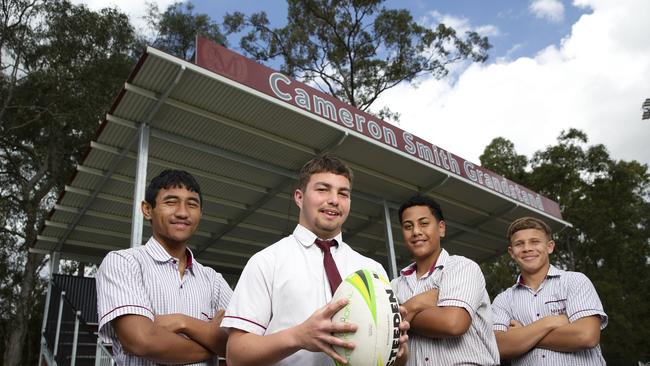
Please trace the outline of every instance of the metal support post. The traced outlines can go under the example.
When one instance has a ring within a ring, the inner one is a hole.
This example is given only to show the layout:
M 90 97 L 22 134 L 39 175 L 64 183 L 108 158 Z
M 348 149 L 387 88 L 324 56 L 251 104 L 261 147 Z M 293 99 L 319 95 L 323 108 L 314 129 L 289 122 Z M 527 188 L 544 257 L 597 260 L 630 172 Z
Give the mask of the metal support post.
M 45 347 L 47 347 L 46 343 L 45 336 L 44 336 L 47 325 L 49 309 L 49 305 L 51 296 L 52 284 L 52 276 L 50 273 L 50 277 L 48 283 L 48 288 L 47 288 L 44 313 L 42 322 L 42 326 L 40 334 L 41 336 L 39 359 L 39 365 L 41 365 L 42 360 L 44 356 Z
M 42 362 L 42 360 L 45 355 L 45 347 L 48 347 L 44 337 L 45 330 L 46 330 L 49 313 L 49 308 L 52 288 L 53 274 L 58 273 L 59 268 L 59 260 L 60 256 L 59 252 L 51 252 L 49 260 L 50 269 L 47 292 L 46 293 L 46 298 L 44 308 L 44 313 L 42 322 L 41 333 L 41 340 L 39 358 L 39 366 Z
M 70 366 L 74 366 L 76 365 L 76 361 L 77 349 L 78 341 L 79 325 L 80 321 L 81 311 L 77 311 L 75 315 L 75 325 L 73 339 L 71 358 L 71 362 Z
M 55 251 L 51 253 L 50 260 L 50 278 L 53 278 L 52 274 L 58 274 L 60 269 L 60 252 L 56 251 Z
M 385 229 L 387 250 L 388 256 L 389 274 L 392 280 L 397 277 L 397 271 L 396 258 L 393 237 L 391 223 L 390 213 L 388 203 L 383 199 Z
M 61 328 L 62 318 L 62 314 L 64 303 L 64 301 L 65 291 L 61 291 L 58 312 L 57 325 L 55 338 L 53 356 L 56 357 L 57 355 Z
M 102 366 L 102 351 L 101 338 L 99 337 L 98 336 L 97 340 L 95 358 L 95 366 Z
M 142 123 L 139 130 L 139 135 L 138 154 L 134 188 L 133 203 L 132 228 L 131 233 L 131 247 L 136 247 L 142 245 L 143 217 L 141 210 L 141 203 L 144 199 L 147 174 L 148 157 L 150 130 L 149 125 L 145 123 Z

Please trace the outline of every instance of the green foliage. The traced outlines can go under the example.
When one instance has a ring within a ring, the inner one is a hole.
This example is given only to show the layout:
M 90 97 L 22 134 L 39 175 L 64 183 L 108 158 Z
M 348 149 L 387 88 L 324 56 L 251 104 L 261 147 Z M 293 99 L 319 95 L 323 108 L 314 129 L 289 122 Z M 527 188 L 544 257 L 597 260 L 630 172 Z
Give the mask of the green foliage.
M 340 99 L 363 110 L 367 110 L 381 93 L 404 81 L 413 82 L 417 76 L 426 73 L 438 78 L 447 74 L 449 64 L 466 59 L 482 62 L 487 59 L 488 39 L 470 31 L 463 38 L 452 28 L 440 23 L 434 30 L 417 23 L 408 10 L 387 9 L 382 6 L 383 0 L 288 0 L 288 18 L 286 27 L 272 28 L 264 11 L 247 16 L 240 12 L 229 14 L 224 18 L 224 26 L 228 33 L 246 32 L 240 41 L 240 47 L 250 56 L 263 62 L 278 58 L 282 60 L 281 70 L 290 76 L 314 83 L 323 90 Z
M 157 34 L 150 42 L 153 47 L 160 49 L 185 60 L 192 61 L 194 56 L 196 35 L 200 35 L 226 46 L 226 38 L 221 32 L 218 24 L 214 23 L 210 17 L 206 14 L 193 14 L 194 6 L 191 2 L 182 3 L 178 2 L 167 7 L 167 8 L 162 14 L 155 3 L 149 3 L 146 18 L 150 26 L 154 29 Z
M 0 254 L 0 293 L 2 297 L 0 308 L 1 321 L 11 325 L 1 337 L 7 340 L 4 356 L 5 365 L 19 365 L 26 361 L 34 365 L 34 359 L 20 359 L 25 355 L 32 357 L 36 352 L 31 346 L 35 337 L 37 347 L 40 324 L 35 328 L 36 336 L 27 331 L 32 324 L 39 323 L 40 311 L 34 311 L 32 306 L 43 292 L 38 276 L 43 260 L 42 256 L 27 251 L 32 246 L 50 208 L 85 151 L 105 112 L 134 64 L 134 48 L 137 44 L 135 35 L 127 16 L 114 9 L 104 9 L 98 12 L 90 11 L 86 6 L 76 6 L 65 0 L 43 1 L 37 0 L 28 2 L 15 0 L 10 5 L 1 7 L 4 22 L 2 32 L 2 73 L 0 116 L 0 215 L 3 219 L 0 235 L 3 250 Z
M 650 288 L 650 175 L 646 164 L 613 160 L 603 145 L 589 146 L 585 132 L 572 129 L 561 133 L 558 143 L 534 154 L 531 160 L 516 154 L 511 142 L 502 138 L 495 139 L 486 149 L 480 160 L 483 166 L 507 176 L 521 174 L 519 178 L 529 187 L 559 202 L 565 219 L 575 225 L 556 234 L 557 247 L 551 259 L 560 267 L 585 273 L 594 283 L 609 318 L 609 324 L 602 334 L 601 345 L 606 359 L 612 364 L 630 364 L 650 358 L 650 306 L 650 294 L 646 289 Z M 506 255 L 482 265 L 491 296 L 512 285 L 515 271 L 506 264 L 510 258 Z
M 481 269 L 486 279 L 486 288 L 492 300 L 497 295 L 513 285 L 515 282 L 518 271 L 516 264 L 513 262 L 508 254 L 504 254 L 495 258 L 491 261 L 487 261 L 481 264 Z
M 520 184 L 525 185 L 527 176 L 526 169 L 528 162 L 526 156 L 516 154 L 514 144 L 510 141 L 501 137 L 497 137 L 487 145 L 483 153 L 479 158 L 483 167 L 485 167 L 499 173 Z

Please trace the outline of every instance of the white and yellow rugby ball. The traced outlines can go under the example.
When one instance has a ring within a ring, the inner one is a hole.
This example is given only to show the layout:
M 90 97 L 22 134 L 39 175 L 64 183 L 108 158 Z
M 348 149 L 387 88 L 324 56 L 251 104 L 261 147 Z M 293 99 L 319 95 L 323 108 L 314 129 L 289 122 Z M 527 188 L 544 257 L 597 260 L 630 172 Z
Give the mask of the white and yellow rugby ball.
M 401 321 L 398 302 L 387 279 L 369 270 L 359 270 L 346 278 L 340 285 L 333 296 L 332 302 L 344 298 L 349 300 L 348 304 L 333 316 L 333 321 L 338 322 L 356 324 L 358 328 L 355 333 L 345 333 L 333 334 L 338 338 L 355 343 L 355 348 L 351 350 L 335 346 L 335 352 L 347 359 L 347 366 L 389 366 L 394 364 L 399 347 L 399 325 Z

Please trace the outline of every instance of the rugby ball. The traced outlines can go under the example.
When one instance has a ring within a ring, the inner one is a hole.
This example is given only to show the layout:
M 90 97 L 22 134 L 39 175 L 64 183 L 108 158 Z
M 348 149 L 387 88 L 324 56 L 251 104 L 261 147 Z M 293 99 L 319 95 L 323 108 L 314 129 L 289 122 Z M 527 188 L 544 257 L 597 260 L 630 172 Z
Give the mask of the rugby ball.
M 352 350 L 335 346 L 334 348 L 337 353 L 347 359 L 347 366 L 389 366 L 394 364 L 399 347 L 399 325 L 401 321 L 398 302 L 388 280 L 374 272 L 367 270 L 359 270 L 346 278 L 339 286 L 333 296 L 332 301 L 344 298 L 349 300 L 348 304 L 333 316 L 332 320 L 336 322 L 357 324 L 357 329 L 356 333 L 335 333 L 335 337 L 354 343 L 356 347 Z M 337 366 L 343 364 L 336 362 Z

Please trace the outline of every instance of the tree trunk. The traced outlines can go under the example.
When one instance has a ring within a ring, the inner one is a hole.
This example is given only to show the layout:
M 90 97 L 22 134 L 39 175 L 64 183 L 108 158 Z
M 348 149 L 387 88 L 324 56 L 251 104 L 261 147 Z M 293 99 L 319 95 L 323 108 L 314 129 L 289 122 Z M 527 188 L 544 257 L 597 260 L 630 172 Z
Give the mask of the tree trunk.
M 39 213 L 38 209 L 40 201 L 44 194 L 39 191 L 36 195 L 24 194 L 23 197 L 31 197 L 35 200 L 24 200 L 22 204 L 26 213 L 24 250 L 26 251 L 26 261 L 20 284 L 20 292 L 15 305 L 16 311 L 16 315 L 11 327 L 3 360 L 3 366 L 20 366 L 24 364 L 22 359 L 27 337 L 30 316 L 35 311 L 41 311 L 44 309 L 34 309 L 33 304 L 33 299 L 37 278 L 37 271 L 44 258 L 43 255 L 28 252 L 28 249 L 35 243 L 40 226 L 43 224 L 43 219 L 39 219 Z M 33 185 L 24 190 L 29 192 L 33 191 Z M 49 188 L 45 184 L 45 193 Z
M 22 366 L 23 348 L 25 344 L 30 313 L 34 311 L 40 311 L 43 309 L 35 309 L 30 305 L 36 280 L 36 270 L 44 257 L 40 254 L 28 253 L 23 278 L 22 278 L 20 294 L 18 298 L 16 318 L 12 325 L 7 345 L 4 356 L 3 364 L 6 366 Z

